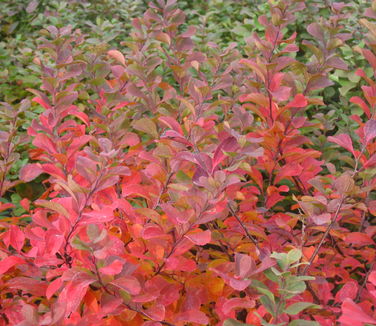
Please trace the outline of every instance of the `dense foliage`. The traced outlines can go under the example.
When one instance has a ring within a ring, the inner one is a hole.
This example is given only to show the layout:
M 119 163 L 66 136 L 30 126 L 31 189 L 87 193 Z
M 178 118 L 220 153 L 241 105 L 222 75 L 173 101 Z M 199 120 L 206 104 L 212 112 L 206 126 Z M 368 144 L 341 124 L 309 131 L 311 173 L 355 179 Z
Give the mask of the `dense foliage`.
M 0 325 L 128 325 L 161 326 L 206 325 L 355 326 L 376 325 L 376 191 L 376 2 L 358 1 L 341 2 L 288 0 L 252 1 L 194 1 L 156 0 L 148 5 L 143 1 L 16 1 L 5 1 L 1 8 L 1 75 L 5 82 L 0 87 L 0 190 Z

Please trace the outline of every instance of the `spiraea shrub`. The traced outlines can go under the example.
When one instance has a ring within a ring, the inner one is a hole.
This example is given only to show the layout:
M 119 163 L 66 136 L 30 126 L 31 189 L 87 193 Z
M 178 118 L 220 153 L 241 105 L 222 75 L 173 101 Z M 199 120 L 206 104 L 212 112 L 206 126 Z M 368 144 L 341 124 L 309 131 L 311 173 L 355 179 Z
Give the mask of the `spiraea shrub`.
M 22 100 L 1 104 L 0 155 L 0 325 L 80 325 L 178 326 L 191 325 L 359 326 L 376 324 L 376 224 L 376 3 L 285 0 L 262 3 L 256 26 L 242 42 L 221 44 L 201 37 L 206 27 L 190 25 L 176 0 L 158 0 L 151 3 L 143 16 L 133 19 L 129 38 L 116 46 L 91 43 L 83 32 L 70 26 L 48 26 L 40 32 L 38 55 L 32 58 L 40 73 L 36 87 L 27 89 L 29 96 Z M 312 12 L 319 14 L 315 20 L 302 18 Z M 360 18 L 354 21 L 354 9 Z

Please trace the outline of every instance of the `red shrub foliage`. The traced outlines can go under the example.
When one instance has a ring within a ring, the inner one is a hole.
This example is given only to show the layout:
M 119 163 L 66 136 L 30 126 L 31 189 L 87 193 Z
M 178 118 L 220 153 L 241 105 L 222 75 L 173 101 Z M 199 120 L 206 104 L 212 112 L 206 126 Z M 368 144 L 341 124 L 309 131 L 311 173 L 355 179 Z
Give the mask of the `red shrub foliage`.
M 294 13 L 304 9 L 304 1 L 270 1 L 270 17 L 259 17 L 266 33 L 248 38 L 245 57 L 232 45 L 223 51 L 211 43 L 200 49 L 194 43 L 195 27 L 184 28 L 185 14 L 175 7 L 175 0 L 153 4 L 143 17 L 133 21 L 132 39 L 123 51 L 88 46 L 79 31 L 49 27 L 42 42 L 46 56 L 37 60 L 43 73 L 41 90 L 30 90 L 35 96 L 32 104 L 44 110 L 26 131 L 33 143 L 28 153 L 32 162 L 21 169 L 19 180 L 12 183 L 5 177 L 16 158 L 16 148 L 27 136 L 17 137 L 17 117 L 27 109 L 26 101 L 16 110 L 6 106 L 13 122 L 8 133 L 0 132 L 2 163 L 0 194 L 17 185 L 42 177 L 44 190 L 37 199 L 23 199 L 21 204 L 28 214 L 1 220 L 0 251 L 0 325 L 145 325 L 336 325 L 376 324 L 375 226 L 370 223 L 376 213 L 375 185 L 376 147 L 376 82 L 360 68 L 356 73 L 364 79 L 363 96 L 350 99 L 361 107 L 365 114 L 352 116 L 359 126 L 353 133 L 328 136 L 323 144 L 347 164 L 333 164 L 323 156 L 323 149 L 314 145 L 315 130 L 325 128 L 306 112 L 311 108 L 325 106 L 317 91 L 331 84 L 329 73 L 335 69 L 348 69 L 336 52 L 350 36 L 341 30 L 347 7 L 340 3 L 331 4 L 331 20 L 311 24 L 306 28 L 312 39 L 297 45 L 288 27 L 294 20 Z M 361 21 L 370 31 L 367 48 L 358 48 L 376 73 L 376 25 L 370 21 L 376 14 L 370 8 L 366 13 L 369 18 Z M 297 53 L 302 46 L 306 49 L 307 65 L 300 61 Z M 10 207 L 4 203 L 0 208 L 4 211 Z

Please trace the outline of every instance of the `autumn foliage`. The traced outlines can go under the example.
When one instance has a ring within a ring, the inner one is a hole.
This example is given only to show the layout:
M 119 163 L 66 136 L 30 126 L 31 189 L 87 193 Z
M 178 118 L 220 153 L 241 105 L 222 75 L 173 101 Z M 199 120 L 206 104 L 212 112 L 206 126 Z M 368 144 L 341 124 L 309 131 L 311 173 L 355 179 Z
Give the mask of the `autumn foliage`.
M 125 42 L 120 50 L 89 44 L 78 29 L 50 27 L 45 30 L 39 46 L 45 55 L 34 59 L 41 71 L 41 88 L 28 90 L 34 98 L 13 105 L 2 103 L 1 115 L 7 129 L 0 131 L 0 195 L 6 199 L 16 187 L 32 187 L 20 200 L 21 216 L 11 214 L 14 204 L 3 201 L 0 205 L 0 325 L 32 326 L 37 325 L 117 325 L 142 326 L 225 325 L 356 326 L 376 324 L 376 258 L 374 217 L 376 213 L 376 12 L 375 3 L 367 9 L 359 23 L 369 30 L 365 45 L 353 49 L 363 56 L 371 74 L 361 67 L 356 70 L 362 93 L 348 100 L 362 110 L 350 116 L 357 127 L 347 132 L 329 132 L 318 114 L 327 107 L 320 92 L 334 83 L 330 75 L 336 70 L 351 70 L 339 53 L 352 34 L 346 28 L 349 7 L 344 3 L 329 4 L 330 19 L 313 22 L 306 26 L 306 40 L 293 31 L 296 14 L 305 9 L 305 1 L 269 1 L 269 14 L 258 18 L 265 32 L 252 35 L 243 50 L 231 43 L 224 51 L 214 43 L 195 44 L 196 27 L 184 25 L 185 16 L 173 0 L 152 2 L 142 18 L 133 19 L 132 42 Z M 23 150 L 28 152 L 29 161 L 19 172 L 19 178 L 12 178 L 12 167 Z M 25 116 L 33 120 L 24 133 Z

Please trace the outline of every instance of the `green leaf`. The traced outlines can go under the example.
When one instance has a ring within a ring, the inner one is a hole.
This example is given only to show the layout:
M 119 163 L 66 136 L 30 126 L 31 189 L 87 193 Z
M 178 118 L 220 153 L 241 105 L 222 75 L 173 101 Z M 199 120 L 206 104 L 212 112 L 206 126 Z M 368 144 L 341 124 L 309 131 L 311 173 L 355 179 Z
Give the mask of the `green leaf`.
M 314 308 L 318 309 L 322 307 L 321 306 L 307 302 L 297 302 L 287 307 L 284 311 L 286 313 L 290 315 L 295 315 L 306 309 L 310 308 Z
M 223 324 L 223 326 L 251 326 L 248 324 L 246 324 L 238 321 L 234 319 L 227 319 Z
M 273 304 L 275 303 L 275 299 L 274 295 L 262 282 L 255 280 L 253 280 L 251 284 L 251 286 L 255 288 L 261 293 L 267 296 L 273 303 Z
M 266 322 L 255 310 L 254 314 L 258 317 L 261 322 L 261 325 L 264 326 L 284 326 L 285 324 L 286 323 L 273 324 Z
M 281 253 L 273 252 L 270 256 L 271 258 L 275 258 L 277 261 L 278 265 L 283 271 L 287 270 L 289 264 L 288 257 L 286 253 Z
M 97 225 L 93 224 L 89 224 L 87 227 L 86 232 L 90 240 L 92 240 L 98 237 L 100 232 L 99 227 Z
M 315 277 L 311 276 L 295 276 L 296 279 L 300 281 L 308 281 L 315 280 Z
M 276 283 L 278 283 L 278 282 L 280 278 L 278 276 L 279 273 L 278 270 L 276 274 L 276 270 L 273 268 L 269 268 L 271 269 L 268 269 L 264 271 L 264 275 L 270 280 Z
M 289 264 L 291 264 L 295 263 L 300 260 L 302 256 L 302 252 L 298 249 L 293 249 L 289 251 L 287 255 L 287 258 L 289 262 Z
M 122 289 L 121 290 L 120 288 L 119 293 L 124 302 L 126 303 L 130 302 L 130 301 L 132 298 L 130 294 L 126 291 Z
M 320 326 L 319 323 L 318 323 L 314 321 L 310 321 L 299 319 L 297 320 L 295 320 L 289 323 L 288 326 Z
M 305 282 L 296 280 L 296 277 L 292 277 L 287 280 L 286 285 L 283 289 L 280 289 L 281 294 L 282 292 L 286 293 L 284 294 L 286 298 L 287 299 L 291 298 L 300 293 L 304 292 L 306 288 L 306 286 Z
M 290 266 L 290 268 L 295 268 L 302 265 L 307 265 L 310 263 L 308 262 L 299 262 L 301 263 L 297 263 Z
M 77 237 L 75 237 L 70 243 L 73 248 L 80 250 L 90 251 L 90 247 L 87 244 Z
M 261 303 L 270 314 L 274 317 L 275 317 L 275 303 L 267 296 L 265 295 L 260 297 L 260 301 Z
M 283 272 L 280 272 L 277 268 L 273 267 L 270 268 L 271 270 L 278 278 L 280 281 L 282 274 L 283 276 Z
M 245 37 L 251 34 L 251 33 L 248 29 L 243 26 L 239 24 L 233 28 L 232 32 L 236 34 L 237 35 L 244 37 Z

